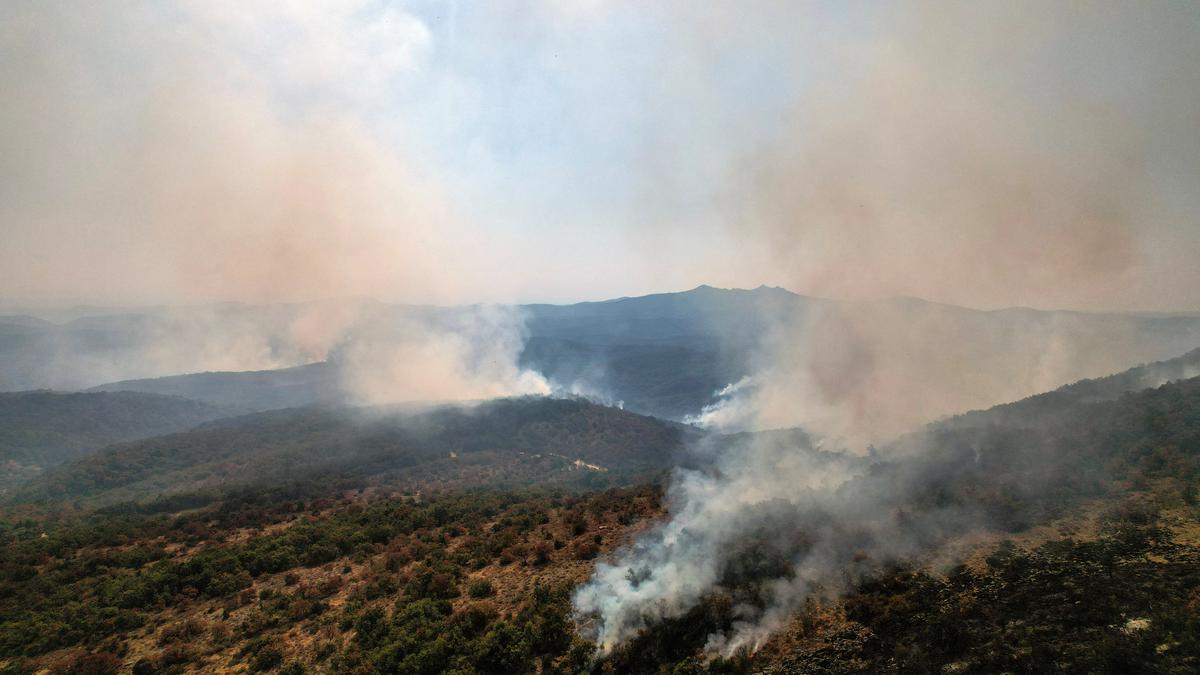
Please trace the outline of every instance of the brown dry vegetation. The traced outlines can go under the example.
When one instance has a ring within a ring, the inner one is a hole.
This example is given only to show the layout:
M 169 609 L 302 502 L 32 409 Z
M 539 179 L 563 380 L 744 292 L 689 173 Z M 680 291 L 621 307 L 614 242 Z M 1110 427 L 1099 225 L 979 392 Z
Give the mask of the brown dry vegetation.
M 90 653 L 113 655 L 121 672 L 252 672 L 256 667 L 248 644 L 268 644 L 280 652 L 281 662 L 303 664 L 308 672 L 337 672 L 329 657 L 353 647 L 356 635 L 352 619 L 375 607 L 388 614 L 411 594 L 406 587 L 422 574 L 428 575 L 427 563 L 435 554 L 443 560 L 467 560 L 466 566 L 430 576 L 433 596 L 448 598 L 454 616 L 481 614 L 496 620 L 513 619 L 529 609 L 536 588 L 569 588 L 587 579 L 597 558 L 615 551 L 662 512 L 657 488 L 649 486 L 577 496 L 553 495 L 503 500 L 510 505 L 488 519 L 417 528 L 376 545 L 314 566 L 299 566 L 254 577 L 245 588 L 215 598 L 186 586 L 165 606 L 147 612 L 144 626 L 117 632 L 86 650 L 74 647 L 52 650 L 32 659 L 9 659 L 0 666 L 16 672 L 45 669 L 74 673 Z M 281 514 L 256 525 L 220 530 L 220 518 L 195 513 L 187 522 L 201 527 L 185 527 L 138 542 L 80 549 L 75 556 L 105 556 L 146 544 L 163 554 L 162 563 L 186 564 L 201 554 L 279 536 L 296 527 L 317 525 L 350 511 L 368 512 L 371 507 L 438 503 L 439 495 L 426 498 L 366 489 L 344 494 L 329 508 L 312 513 Z M 470 554 L 484 543 L 496 554 L 483 560 Z M 48 572 L 56 563 L 48 558 L 41 564 Z

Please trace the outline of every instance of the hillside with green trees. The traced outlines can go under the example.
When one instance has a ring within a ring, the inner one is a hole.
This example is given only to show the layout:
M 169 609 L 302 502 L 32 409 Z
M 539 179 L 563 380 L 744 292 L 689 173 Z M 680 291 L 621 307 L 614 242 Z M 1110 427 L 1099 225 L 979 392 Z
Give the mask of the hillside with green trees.
M 780 672 L 853 673 L 894 672 L 1193 672 L 1200 662 L 1200 440 L 1200 377 L 1096 403 L 1079 404 L 1047 427 L 1043 420 L 947 430 L 936 425 L 877 451 L 878 461 L 839 492 L 881 510 L 891 542 L 906 540 L 913 550 L 908 555 L 881 555 L 869 532 L 846 532 L 840 539 L 848 587 L 815 592 L 786 626 L 757 653 L 742 652 L 715 661 L 703 649 L 710 636 L 730 630 L 749 607 L 764 607 L 771 597 L 769 582 L 812 544 L 807 534 L 817 528 L 836 531 L 842 526 L 830 512 L 807 513 L 800 505 L 780 521 L 792 527 L 747 532 L 740 545 L 744 552 L 719 573 L 723 581 L 685 616 L 660 622 L 607 657 L 612 672 Z
M 966 408 L 982 408 L 1086 377 L 1097 377 L 1144 362 L 1163 360 L 1194 348 L 1200 340 L 1200 315 L 1107 314 L 1015 308 L 985 311 L 909 298 L 854 302 L 800 295 L 783 288 L 725 289 L 704 285 L 685 291 L 561 305 L 535 304 L 508 306 L 519 322 L 522 342 L 517 365 L 543 375 L 558 391 L 581 392 L 639 413 L 681 421 L 719 400 L 716 392 L 763 367 L 763 339 L 783 330 L 839 332 L 841 323 L 911 325 L 915 330 L 891 335 L 896 344 L 919 355 L 923 344 L 954 344 L 957 348 L 924 355 L 919 365 L 932 372 L 952 374 L 983 365 L 1015 377 L 976 380 L 977 387 L 959 391 Z M 356 400 L 354 391 L 345 387 L 344 361 L 356 335 L 375 335 L 408 324 L 444 326 L 463 322 L 473 309 L 370 303 L 340 307 L 340 311 L 360 318 L 328 352 L 313 352 L 295 341 L 292 326 L 330 307 L 310 304 L 256 306 L 232 304 L 132 313 L 83 313 L 59 325 L 26 317 L 0 317 L 0 390 L 48 387 L 66 389 L 91 387 L 93 391 L 137 391 L 181 396 L 249 412 Z M 241 370 L 197 360 L 191 349 L 208 357 L 225 352 L 230 335 L 256 339 L 266 356 Z M 1041 361 L 1051 349 L 1062 357 L 1050 369 Z M 960 408 L 930 411 L 931 417 L 960 412 Z
M 51 471 L 28 484 L 13 496 L 18 501 L 84 500 L 95 505 L 175 493 L 278 486 L 311 480 L 351 487 L 380 483 L 408 485 L 415 490 L 441 483 L 500 486 L 544 482 L 553 477 L 587 480 L 598 487 L 637 472 L 667 468 L 678 458 L 688 428 L 578 399 L 523 398 L 498 400 L 463 406 L 376 408 L 298 408 L 223 419 L 190 431 L 110 446 L 76 462 Z
M 597 650 L 569 598 L 594 569 L 671 511 L 667 469 L 682 462 L 703 470 L 705 459 L 685 450 L 700 440 L 698 431 L 578 400 L 508 399 L 462 408 L 298 409 L 213 421 L 193 431 L 108 447 L 51 472 L 3 509 L 0 534 L 0 672 L 177 673 L 218 671 L 300 673 L 554 673 L 1195 672 L 1200 657 L 1200 383 L 1199 377 L 1100 400 L 1077 400 L 1046 417 L 997 416 L 980 425 L 932 425 L 853 460 L 862 471 L 838 493 L 880 512 L 890 532 L 912 543 L 903 553 L 872 545 L 870 532 L 845 531 L 847 575 L 839 586 L 816 590 L 758 650 L 714 655 L 705 649 L 711 638 L 769 599 L 770 580 L 813 541 L 814 529 L 851 528 L 798 504 L 777 504 L 770 526 L 747 528 L 719 582 L 691 612 L 659 621 L 608 653 Z M 733 452 L 753 434 L 709 442 L 706 452 Z
M 46 391 L 0 393 L 0 466 L 5 467 L 4 478 L 0 478 L 0 489 L 10 488 L 48 468 L 79 457 L 113 443 L 189 429 L 207 421 L 227 415 L 227 410 L 216 406 L 176 397 L 135 392 L 77 393 Z

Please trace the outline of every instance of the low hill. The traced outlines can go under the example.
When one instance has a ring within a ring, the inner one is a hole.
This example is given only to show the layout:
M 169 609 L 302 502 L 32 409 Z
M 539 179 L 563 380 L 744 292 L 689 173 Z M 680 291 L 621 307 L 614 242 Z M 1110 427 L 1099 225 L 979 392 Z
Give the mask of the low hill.
M 627 549 L 637 534 L 678 506 L 653 485 L 597 491 L 557 490 L 556 479 L 573 475 L 612 477 L 621 467 L 666 465 L 689 432 L 684 428 L 578 400 L 506 399 L 469 408 L 286 410 L 215 421 L 196 431 L 116 446 L 64 468 L 41 488 L 89 496 L 96 504 L 167 489 L 217 485 L 228 491 L 213 503 L 169 497 L 144 504 L 44 515 L 24 504 L 0 524 L 0 665 L 14 672 L 208 672 L 583 672 L 1193 672 L 1200 659 L 1200 513 L 1195 490 L 1200 476 L 1200 379 L 1189 379 L 1099 402 L 1076 401 L 1052 424 L 1016 420 L 957 428 L 931 427 L 896 443 L 922 443 L 925 453 L 912 458 L 898 445 L 858 459 L 874 466 L 838 493 L 886 521 L 880 529 L 853 527 L 853 511 L 817 511 L 810 527 L 796 527 L 785 500 L 773 500 L 775 518 L 747 529 L 734 566 L 696 608 L 647 626 L 637 637 L 597 659 L 596 647 L 576 627 L 569 594 L 590 577 L 597 561 Z M 704 648 L 782 586 L 770 582 L 816 539 L 840 545 L 821 548 L 839 574 L 835 587 L 792 610 L 758 652 L 714 656 Z M 872 533 L 912 539 L 901 551 L 871 545 Z M 960 533 L 971 543 L 961 555 L 943 554 L 937 546 Z M 796 431 L 765 434 L 779 443 L 805 445 Z M 285 480 L 314 476 L 312 491 L 286 489 Z M 345 489 L 359 466 L 364 489 Z M 732 450 L 756 434 L 723 438 Z M 580 468 L 571 457 L 609 470 Z
M 424 408 L 342 408 L 320 407 L 281 410 L 219 420 L 191 431 L 114 445 L 50 472 L 29 484 L 15 496 L 20 500 L 85 499 L 88 503 L 100 504 L 164 494 L 278 485 L 313 480 L 362 484 L 387 478 L 390 483 L 410 485 L 416 490 L 440 483 L 495 486 L 550 482 L 556 477 L 592 474 L 601 485 L 634 472 L 670 466 L 683 446 L 684 427 L 581 400 L 518 398 L 467 405 Z
M 10 487 L 22 478 L 113 443 L 183 430 L 228 414 L 228 410 L 208 404 L 177 397 L 135 392 L 91 393 L 72 393 L 48 391 L 0 393 L 0 463 L 6 466 L 5 478 L 0 480 L 0 487 Z
M 904 297 L 857 303 L 809 297 L 778 288 L 724 289 L 702 286 L 686 291 L 563 305 L 534 304 L 510 306 L 525 339 L 519 365 L 542 373 L 562 391 L 586 394 L 646 414 L 682 421 L 713 402 L 715 392 L 764 366 L 762 359 L 782 332 L 821 348 L 849 344 L 888 379 L 911 382 L 920 413 L 880 431 L 885 436 L 946 415 L 1016 400 L 1080 379 L 1103 376 L 1137 364 L 1174 357 L 1200 345 L 1200 316 L 1193 314 L 1108 314 L 1027 309 L 977 310 Z M 0 322 L 0 390 L 92 387 L 170 393 L 250 411 L 339 401 L 338 351 L 358 336 L 380 334 L 409 323 L 453 326 L 471 307 L 427 307 L 370 302 L 357 304 L 237 305 L 147 309 L 140 313 L 106 312 L 57 324 L 22 317 Z M 345 316 L 357 317 L 336 331 L 336 347 L 324 353 L 297 339 L 296 327 Z
M 1077 405 L 1116 399 L 1127 393 L 1158 386 L 1170 382 L 1200 376 L 1200 348 L 1176 358 L 1145 364 L 1105 377 L 1082 380 L 1051 391 L 1014 402 L 996 406 L 987 410 L 971 411 L 939 422 L 936 426 L 948 428 L 976 427 L 991 424 L 1017 424 L 1027 426 L 1049 422 L 1066 415 Z
M 1200 380 L 1199 376 L 1097 402 L 1075 401 L 1051 422 L 1011 418 L 977 427 L 932 426 L 879 449 L 858 474 L 841 484 L 829 498 L 797 499 L 777 494 L 728 507 L 747 517 L 726 519 L 714 529 L 720 548 L 701 547 L 718 580 L 692 605 L 662 613 L 653 605 L 630 605 L 657 617 L 614 648 L 603 672 L 1190 672 L 1200 660 L 1200 564 L 1200 508 Z M 754 659 L 744 650 L 716 659 L 704 648 L 760 619 L 777 633 Z M 643 572 L 634 582 L 656 589 L 658 573 L 680 577 L 689 572 L 686 543 L 682 554 Z M 689 521 L 688 537 L 706 537 L 713 525 Z M 673 504 L 686 514 L 702 507 L 695 503 Z M 605 601 L 624 589 L 606 585 Z M 1020 549 L 1005 537 L 1021 537 L 1028 543 Z M 617 564 L 632 571 L 640 568 L 625 558 Z M 784 600 L 799 587 L 803 601 Z M 657 545 L 653 539 L 638 545 L 645 551 Z M 808 591 L 829 584 L 836 592 Z M 708 490 L 705 499 L 729 498 Z M 660 606 L 673 607 L 669 593 Z
M 681 343 L 597 344 L 564 339 L 533 337 L 528 340 L 521 356 L 521 366 L 541 373 L 549 380 L 568 390 L 577 387 L 603 400 L 619 403 L 627 409 L 667 419 L 681 420 L 713 402 L 713 393 L 741 377 L 747 370 L 746 364 L 723 352 L 720 343 L 714 339 L 698 336 Z
M 184 397 L 247 412 L 306 406 L 318 403 L 338 403 L 343 399 L 336 365 L 324 362 L 283 369 L 239 372 L 206 372 L 146 379 L 120 381 L 93 387 L 88 391 L 131 391 L 146 392 Z

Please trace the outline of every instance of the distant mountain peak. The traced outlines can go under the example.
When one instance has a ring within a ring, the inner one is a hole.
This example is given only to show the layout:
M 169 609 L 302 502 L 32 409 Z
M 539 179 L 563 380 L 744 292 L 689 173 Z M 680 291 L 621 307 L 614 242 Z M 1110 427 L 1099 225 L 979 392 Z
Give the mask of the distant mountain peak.
M 787 289 L 782 287 L 761 284 L 754 288 L 728 288 L 716 287 L 706 284 L 702 284 L 692 289 L 681 293 L 683 294 L 700 293 L 745 294 L 780 293 L 791 295 L 798 295 Z

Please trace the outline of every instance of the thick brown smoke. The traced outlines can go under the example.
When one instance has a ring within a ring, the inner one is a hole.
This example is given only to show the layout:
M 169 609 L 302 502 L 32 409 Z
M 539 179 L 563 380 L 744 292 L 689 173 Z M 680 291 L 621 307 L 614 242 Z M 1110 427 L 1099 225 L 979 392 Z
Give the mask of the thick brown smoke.
M 52 3 L 13 4 L 5 9 L 0 43 L 6 57 L 0 72 L 5 93 L 0 115 L 0 173 L 2 177 L 0 277 L 8 301 L 142 304 L 238 300 L 261 303 L 364 295 L 426 302 L 453 299 L 487 261 L 475 253 L 462 218 L 443 189 L 415 159 L 380 136 L 380 129 L 367 125 L 368 104 L 353 100 L 359 85 L 384 63 L 402 74 L 405 65 L 382 58 L 351 62 L 354 79 L 335 69 L 345 54 L 325 42 L 340 36 L 333 30 L 305 41 L 304 8 L 280 7 L 272 25 L 301 35 L 279 58 L 312 67 L 294 75 L 258 71 L 273 62 L 244 55 L 269 37 L 237 32 L 236 20 L 257 13 L 220 4 Z M 402 26 L 386 37 L 398 43 L 388 48 L 420 52 L 421 36 Z M 331 21 L 339 15 L 329 10 L 309 21 Z M 331 49 L 324 62 L 316 59 L 322 46 Z
M 940 6 L 921 13 L 878 17 L 898 24 L 869 44 L 850 46 L 845 79 L 799 102 L 781 137 L 747 153 L 749 217 L 738 225 L 760 230 L 796 287 L 836 296 L 904 294 L 986 307 L 1021 302 L 1044 304 L 1052 297 L 1071 297 L 1075 305 L 1104 305 L 1128 283 L 1135 267 L 1144 263 L 1139 231 L 1156 226 L 1147 208 L 1151 191 L 1147 117 L 1131 118 L 1118 102 L 1070 82 L 1065 64 L 1047 63 L 1030 73 L 1028 59 L 1051 41 L 1064 51 L 1079 43 L 1071 37 L 1100 23 L 1116 35 L 1125 33 L 1116 18 L 1063 10 L 1039 19 L 1051 24 L 1036 42 L 1009 13 Z M 1110 60 L 1099 50 L 1089 53 L 1098 68 Z M 1002 69 L 1017 82 L 1007 82 L 995 71 Z
M 1038 321 L 1019 311 L 970 318 L 933 304 L 874 300 L 899 295 L 987 307 L 1018 305 L 1108 308 L 1142 304 L 1187 306 L 1200 290 L 1200 272 L 1163 249 L 1195 249 L 1196 212 L 1171 188 L 1182 175 L 1200 185 L 1200 71 L 1187 64 L 1200 62 L 1200 20 L 1193 9 L 1174 4 L 908 3 L 847 9 L 859 39 L 840 42 L 804 32 L 815 16 L 811 7 L 773 6 L 772 25 L 749 18 L 729 33 L 745 47 L 780 44 L 771 38 L 786 25 L 797 31 L 781 66 L 813 81 L 787 106 L 784 120 L 758 140 L 727 140 L 729 186 L 715 198 L 732 238 L 747 252 L 740 264 L 758 266 L 781 285 L 829 297 L 863 299 L 853 306 L 825 306 L 801 322 L 781 324 L 767 345 L 754 387 L 709 417 L 715 423 L 769 428 L 799 424 L 851 440 L 877 440 L 946 414 L 1023 397 L 1074 379 L 1099 375 L 1136 363 L 1140 336 L 1115 316 L 1099 335 L 1068 315 Z M 1200 336 L 1183 335 L 1154 359 L 1186 352 Z M 702 21 L 694 33 L 708 36 L 712 26 Z
M 1113 308 L 1128 304 L 1193 305 L 1200 290 L 1200 273 L 1170 248 L 1196 251 L 1194 186 L 1199 185 L 1200 15 L 1193 6 L 1175 3 L 1005 3 L 842 5 L 860 40 L 842 43 L 810 37 L 803 29 L 818 11 L 795 4 L 776 6 L 769 25 L 754 21 L 742 49 L 779 45 L 778 32 L 796 31 L 783 64 L 812 81 L 761 143 L 748 134 L 716 141 L 729 155 L 728 188 L 712 199 L 731 235 L 747 253 L 743 265 L 772 261 L 776 282 L 818 294 L 861 299 L 856 304 L 819 303 L 798 318 L 783 319 L 765 341 L 759 372 L 730 386 L 723 403 L 708 410 L 702 421 L 735 428 L 803 425 L 818 433 L 818 449 L 880 440 L 943 414 L 1022 397 L 1071 378 L 1120 370 L 1143 338 L 1126 318 L 1034 313 L 1020 309 L 980 312 L 888 295 L 909 295 L 985 307 L 1019 304 Z M 575 604 L 605 651 L 661 620 L 682 617 L 721 582 L 723 562 L 753 528 L 769 521 L 772 541 L 823 539 L 840 523 L 855 531 L 871 531 L 888 510 L 869 487 L 856 486 L 840 464 L 813 462 L 807 445 L 761 433 L 719 457 L 711 471 L 679 470 L 670 486 L 671 516 L 606 563 L 575 594 Z M 735 623 L 730 635 L 713 635 L 709 649 L 755 648 L 818 588 L 835 588 L 853 564 L 819 544 L 800 556 L 770 591 L 777 605 Z M 879 542 L 903 552 L 914 532 L 894 527 L 880 531 Z M 767 516 L 792 507 L 791 536 Z M 931 472 L 940 469 L 921 442 L 910 450 Z M 1200 336 L 1180 334 L 1170 357 L 1194 346 Z M 821 69 L 829 60 L 839 64 L 834 78 Z M 702 21 L 693 33 L 707 37 L 712 25 Z M 816 503 L 818 518 L 801 515 Z
M 347 393 L 363 403 L 419 398 L 446 400 L 541 392 L 545 383 L 515 367 L 523 332 L 516 312 L 467 311 L 459 325 L 437 327 L 395 316 L 404 328 L 389 330 L 387 342 L 353 333 L 362 322 L 380 321 L 356 295 L 425 302 L 458 301 L 498 257 L 484 233 L 471 228 L 421 160 L 386 135 L 387 125 L 370 123 L 376 94 L 420 59 L 429 39 L 424 25 L 400 11 L 383 7 L 369 24 L 354 23 L 355 3 L 328 2 L 280 5 L 272 10 L 240 3 L 11 3 L 0 10 L 0 281 L 6 302 L 39 303 L 164 304 L 128 351 L 96 358 L 68 346 L 53 355 L 56 386 L 87 386 L 111 380 L 198 371 L 269 369 L 323 360 L 340 347 Z M 269 305 L 252 312 L 186 304 L 231 300 Z M 289 37 L 277 45 L 268 29 Z

